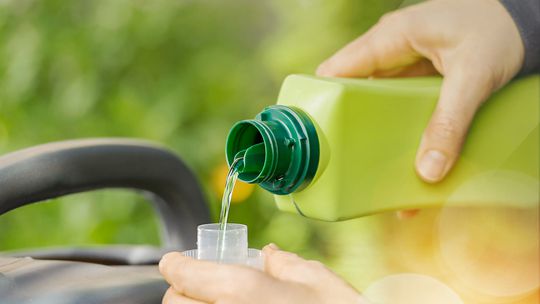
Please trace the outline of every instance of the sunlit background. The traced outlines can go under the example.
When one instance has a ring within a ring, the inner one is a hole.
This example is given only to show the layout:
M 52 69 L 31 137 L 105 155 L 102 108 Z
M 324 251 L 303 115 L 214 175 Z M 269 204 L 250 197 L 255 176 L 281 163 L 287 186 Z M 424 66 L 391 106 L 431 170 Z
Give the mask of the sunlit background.
M 404 5 L 401 0 L 295 0 L 291 1 L 235 0 L 188 0 L 42 1 L 15 0 L 0 2 L 0 153 L 4 153 L 46 142 L 87 137 L 137 137 L 159 142 L 169 147 L 185 160 L 199 178 L 215 219 L 217 214 L 226 172 L 224 149 L 226 134 L 234 122 L 255 116 L 262 108 L 275 102 L 280 84 L 286 75 L 293 73 L 313 73 L 318 64 L 338 48 L 363 32 L 384 13 Z M 429 210 L 408 221 L 399 221 L 393 213 L 340 223 L 319 223 L 294 214 L 277 212 L 271 196 L 257 188 L 243 184 L 237 189 L 229 220 L 249 225 L 250 246 L 259 248 L 270 241 L 305 257 L 322 260 L 360 289 L 365 289 L 373 282 L 393 273 L 408 272 L 423 273 L 451 283 L 464 299 L 481 299 L 486 303 L 537 303 L 538 281 L 532 278 L 506 293 L 475 284 L 473 272 L 465 274 L 470 280 L 461 280 L 441 259 L 439 240 L 444 234 L 437 220 L 440 210 Z M 157 221 L 150 205 L 136 194 L 115 190 L 76 195 L 22 208 L 0 217 L 0 250 L 53 246 L 126 243 L 159 245 Z M 514 257 L 532 261 L 538 257 L 538 211 L 518 210 L 501 220 L 499 212 L 493 216 L 506 223 L 520 223 L 510 235 L 516 248 L 526 247 L 525 257 L 513 252 Z M 480 239 L 490 240 L 498 226 L 489 226 Z M 531 262 L 520 265 L 520 271 L 539 266 Z M 495 281 L 496 286 L 509 286 L 516 282 Z M 504 264 L 506 273 L 516 269 Z

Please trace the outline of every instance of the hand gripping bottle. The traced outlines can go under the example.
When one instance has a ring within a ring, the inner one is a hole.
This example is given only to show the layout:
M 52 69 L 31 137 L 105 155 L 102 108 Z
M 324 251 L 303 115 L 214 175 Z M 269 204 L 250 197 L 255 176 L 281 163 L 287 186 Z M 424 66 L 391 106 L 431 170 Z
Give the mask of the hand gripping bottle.
M 539 123 L 540 77 L 532 76 L 514 81 L 493 95 L 477 113 L 458 161 L 445 179 L 438 184 L 428 184 L 418 178 L 414 169 L 415 154 L 422 134 L 435 107 L 442 82 L 440 78 L 380 79 L 346 79 L 291 75 L 285 80 L 276 105 L 266 108 L 253 119 L 240 121 L 232 127 L 227 139 L 226 154 L 229 165 L 237 158 L 243 158 L 239 178 L 247 183 L 256 183 L 274 195 L 279 209 L 298 212 L 307 217 L 331 221 L 342 220 L 385 211 L 446 205 L 467 206 L 482 206 L 535 207 L 539 202 Z

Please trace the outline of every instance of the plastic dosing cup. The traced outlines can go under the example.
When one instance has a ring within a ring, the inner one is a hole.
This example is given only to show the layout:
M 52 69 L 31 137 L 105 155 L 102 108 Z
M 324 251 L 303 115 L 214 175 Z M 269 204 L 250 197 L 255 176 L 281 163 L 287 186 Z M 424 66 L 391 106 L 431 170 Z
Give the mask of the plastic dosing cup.
M 260 250 L 248 248 L 247 225 L 230 223 L 226 225 L 224 232 L 220 230 L 219 224 L 215 224 L 204 224 L 198 226 L 197 241 L 197 249 L 189 250 L 182 253 L 186 256 L 189 256 L 197 259 L 213 261 L 228 264 L 242 264 L 251 266 L 257 268 L 262 269 L 263 265 L 262 255 Z

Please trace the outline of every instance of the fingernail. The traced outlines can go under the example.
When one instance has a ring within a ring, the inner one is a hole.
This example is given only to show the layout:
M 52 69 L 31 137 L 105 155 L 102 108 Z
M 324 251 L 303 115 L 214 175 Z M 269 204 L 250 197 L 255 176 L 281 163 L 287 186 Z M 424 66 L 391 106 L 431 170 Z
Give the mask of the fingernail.
M 333 75 L 331 67 L 332 67 L 331 61 L 331 57 L 330 59 L 328 59 L 319 65 L 316 71 L 316 75 L 326 77 L 331 77 L 336 75 Z
M 420 160 L 418 170 L 423 179 L 430 182 L 436 182 L 440 180 L 443 176 L 445 169 L 447 161 L 447 157 L 441 152 L 437 150 L 427 150 L 424 154 Z
M 276 244 L 272 243 L 271 243 L 267 245 L 268 247 L 274 250 L 279 250 L 279 248 Z
M 324 63 L 320 64 L 316 70 L 316 75 L 320 76 L 324 76 L 325 70 L 325 66 L 326 62 L 322 62 Z
M 163 255 L 159 262 L 158 267 L 161 273 L 161 270 L 162 272 L 164 268 L 166 263 L 167 263 L 168 258 L 169 260 L 170 254 L 168 253 L 164 255 Z
M 397 212 L 397 218 L 401 220 L 408 219 L 413 217 L 420 211 L 417 209 L 412 209 L 410 210 L 401 210 Z

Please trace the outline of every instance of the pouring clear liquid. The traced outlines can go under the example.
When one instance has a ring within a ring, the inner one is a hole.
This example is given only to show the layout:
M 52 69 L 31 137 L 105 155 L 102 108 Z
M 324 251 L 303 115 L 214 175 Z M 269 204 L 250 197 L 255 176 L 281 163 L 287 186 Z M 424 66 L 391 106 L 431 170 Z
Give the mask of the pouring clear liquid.
M 217 250 L 216 256 L 218 256 L 220 262 L 223 258 L 223 250 L 224 248 L 226 231 L 229 212 L 232 196 L 235 184 L 237 180 L 240 168 L 243 166 L 243 158 L 240 157 L 235 159 L 230 168 L 227 176 L 225 188 L 222 200 L 219 223 L 219 227 L 220 231 L 218 239 Z

